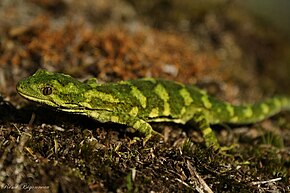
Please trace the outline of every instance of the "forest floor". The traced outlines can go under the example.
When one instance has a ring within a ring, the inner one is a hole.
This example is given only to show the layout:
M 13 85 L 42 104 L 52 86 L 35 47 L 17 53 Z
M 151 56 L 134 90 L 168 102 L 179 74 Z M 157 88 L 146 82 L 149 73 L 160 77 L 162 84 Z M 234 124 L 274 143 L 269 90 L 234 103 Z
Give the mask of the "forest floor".
M 278 30 L 263 22 L 259 22 L 249 13 L 229 1 L 215 1 L 208 3 L 186 0 L 181 3 L 174 0 L 141 1 L 119 0 L 87 0 L 81 1 L 47 0 L 2 0 L 0 6 L 0 189 L 9 192 L 185 192 L 285 192 L 290 191 L 290 112 L 283 112 L 261 122 L 249 125 L 213 125 L 214 129 L 221 145 L 231 147 L 227 152 L 220 152 L 205 146 L 200 132 L 188 125 L 161 123 L 152 124 L 153 128 L 164 135 L 165 139 L 151 139 L 144 147 L 141 141 L 131 142 L 138 134 L 125 126 L 107 123 L 103 124 L 81 116 L 58 112 L 25 100 L 18 95 L 15 88 L 18 80 L 31 75 L 38 69 L 42 68 L 54 72 L 66 73 L 80 80 L 95 77 L 104 82 L 150 77 L 162 78 L 181 82 L 185 84 L 195 84 L 217 98 L 234 104 L 253 103 L 275 94 L 290 95 L 290 53 L 289 40 Z

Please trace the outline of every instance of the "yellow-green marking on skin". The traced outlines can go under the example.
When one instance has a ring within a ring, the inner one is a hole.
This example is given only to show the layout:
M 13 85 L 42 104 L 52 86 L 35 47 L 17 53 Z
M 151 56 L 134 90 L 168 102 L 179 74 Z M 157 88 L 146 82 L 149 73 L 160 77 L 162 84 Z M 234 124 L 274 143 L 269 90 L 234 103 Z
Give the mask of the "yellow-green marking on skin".
M 239 118 L 236 116 L 232 117 L 231 117 L 229 121 L 230 122 L 234 123 L 238 123 Z
M 268 105 L 264 104 L 262 104 L 261 107 L 263 114 L 267 114 L 268 113 L 270 109 L 269 109 Z
M 234 114 L 234 107 L 229 104 L 226 104 L 226 108 L 230 115 L 230 117 L 234 116 L 235 112 Z
M 212 133 L 212 129 L 209 127 L 205 129 L 204 128 L 203 133 L 204 135 L 208 135 Z
M 119 121 L 119 117 L 117 116 L 111 116 L 111 121 L 117 123 Z
M 209 95 L 203 95 L 201 99 L 201 100 L 206 108 L 209 109 L 212 107 L 212 103 L 209 101 L 208 96 Z
M 145 109 L 147 105 L 147 99 L 140 90 L 136 87 L 135 86 L 131 86 L 131 94 L 138 99 L 142 107 Z
M 118 103 L 119 101 L 119 99 L 115 98 L 113 98 L 115 97 L 111 95 L 106 93 L 95 91 L 97 90 L 90 90 L 85 93 L 85 97 L 87 102 L 91 102 L 93 97 L 94 99 L 97 95 L 98 98 L 100 98 L 100 100 L 113 103 Z
M 253 115 L 253 111 L 251 107 L 249 106 L 245 107 L 245 109 L 243 111 L 243 112 L 246 118 L 247 117 L 252 117 Z
M 182 115 L 186 113 L 186 109 L 187 108 L 183 107 L 180 112 L 181 116 Z
M 129 113 L 130 115 L 136 117 L 138 113 L 138 107 L 133 107 Z
M 82 102 L 79 104 L 83 106 L 83 107 L 91 109 L 92 107 L 90 103 L 85 101 L 86 102 Z
M 148 77 L 143 78 L 142 80 L 151 82 L 152 83 L 154 84 L 158 81 L 156 79 Z
M 154 88 L 154 92 L 164 101 L 164 113 L 163 111 L 164 116 L 166 116 L 170 115 L 170 106 L 168 102 L 169 100 L 169 96 L 167 90 L 160 84 L 159 84 Z
M 149 117 L 152 118 L 158 117 L 159 113 L 159 111 L 158 107 L 154 108 L 153 108 L 149 114 Z
M 281 101 L 277 99 L 274 99 L 274 102 L 275 106 L 278 106 L 276 107 L 281 106 Z
M 186 88 L 182 88 L 179 92 L 182 97 L 183 97 L 185 105 L 188 106 L 193 102 L 193 100 L 190 95 L 190 94 L 187 90 Z

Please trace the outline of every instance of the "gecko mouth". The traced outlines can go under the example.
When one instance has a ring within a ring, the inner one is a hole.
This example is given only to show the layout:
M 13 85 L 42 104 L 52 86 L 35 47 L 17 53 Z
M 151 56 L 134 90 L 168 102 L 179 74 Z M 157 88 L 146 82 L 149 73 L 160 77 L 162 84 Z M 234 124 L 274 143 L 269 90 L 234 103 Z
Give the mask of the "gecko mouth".
M 30 94 L 26 92 L 25 93 L 23 88 L 22 90 L 21 84 L 18 84 L 16 88 L 17 91 L 19 95 L 28 100 L 32 102 L 35 102 L 46 106 L 56 108 L 54 109 L 59 110 L 67 112 L 81 112 L 85 110 L 90 110 L 90 111 L 94 110 L 95 111 L 99 111 L 99 110 L 111 112 L 111 110 L 109 109 L 98 108 L 94 108 L 84 107 L 78 103 L 66 103 L 60 104 L 54 101 L 55 100 L 51 100 L 48 98 L 44 98 L 38 97 L 35 95 Z
M 65 106 L 58 104 L 52 100 L 44 99 L 40 99 L 34 96 L 32 96 L 28 94 L 24 93 L 20 91 L 18 93 L 23 97 L 30 101 L 38 103 L 51 107 L 55 107 L 60 110 L 66 111 L 70 111 L 72 109 L 76 109 L 77 106 L 79 110 L 80 109 L 78 105 L 79 104 L 67 103 L 66 102 Z
M 55 103 L 55 102 L 48 100 L 42 99 L 36 98 L 38 97 L 32 96 L 30 95 L 20 91 L 20 90 L 17 89 L 19 95 L 20 95 L 26 99 L 30 101 L 40 103 L 46 105 L 53 106 L 57 107 L 58 106 L 60 106 Z
M 68 112 L 76 111 L 80 110 L 78 111 L 86 110 L 84 109 L 93 110 L 88 108 L 83 108 L 78 105 L 79 104 L 73 103 L 65 103 L 65 106 L 63 105 L 58 104 L 55 102 L 51 100 L 45 99 L 40 99 L 34 96 L 32 96 L 28 94 L 24 93 L 19 90 L 18 91 L 18 92 L 21 96 L 30 101 L 42 104 L 49 107 L 56 107 L 57 110 L 60 110 Z

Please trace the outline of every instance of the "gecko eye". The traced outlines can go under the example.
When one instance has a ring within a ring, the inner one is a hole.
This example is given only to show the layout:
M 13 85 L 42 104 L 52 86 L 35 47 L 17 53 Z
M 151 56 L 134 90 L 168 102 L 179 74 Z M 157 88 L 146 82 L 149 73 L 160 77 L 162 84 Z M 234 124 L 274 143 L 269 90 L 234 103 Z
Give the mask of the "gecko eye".
M 52 94 L 52 88 L 50 87 L 44 87 L 42 91 L 43 95 L 48 95 Z

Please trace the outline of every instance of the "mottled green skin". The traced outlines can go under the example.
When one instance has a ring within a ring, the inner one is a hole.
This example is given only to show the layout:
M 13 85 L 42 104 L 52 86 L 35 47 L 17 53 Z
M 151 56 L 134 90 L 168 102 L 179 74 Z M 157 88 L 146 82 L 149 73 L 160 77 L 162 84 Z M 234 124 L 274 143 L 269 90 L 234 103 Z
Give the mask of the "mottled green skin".
M 94 78 L 82 83 L 68 75 L 57 73 L 53 73 L 43 70 L 38 70 L 35 74 L 19 82 L 17 86 L 17 90 L 20 95 L 30 100 L 53 107 L 59 110 L 88 116 L 100 122 L 113 122 L 130 126 L 141 132 L 145 135 L 144 143 L 150 138 L 152 134 L 156 134 L 148 122 L 172 122 L 184 124 L 188 122 L 194 123 L 196 127 L 202 131 L 207 145 L 213 145 L 218 147 L 218 142 L 209 124 L 228 123 L 244 124 L 257 122 L 283 110 L 290 110 L 290 98 L 281 96 L 268 99 L 263 102 L 252 105 L 234 106 L 220 101 L 207 95 L 205 92 L 192 85 L 185 85 L 176 82 L 149 78 L 113 83 L 97 84 Z M 51 92 L 45 92 L 44 88 L 51 88 Z

